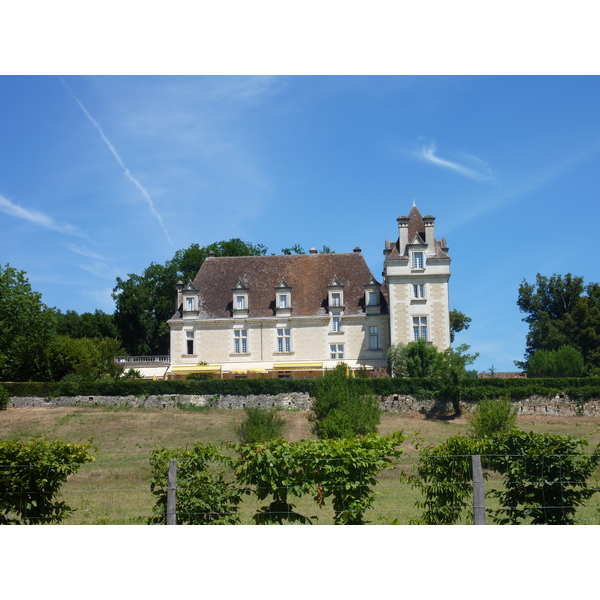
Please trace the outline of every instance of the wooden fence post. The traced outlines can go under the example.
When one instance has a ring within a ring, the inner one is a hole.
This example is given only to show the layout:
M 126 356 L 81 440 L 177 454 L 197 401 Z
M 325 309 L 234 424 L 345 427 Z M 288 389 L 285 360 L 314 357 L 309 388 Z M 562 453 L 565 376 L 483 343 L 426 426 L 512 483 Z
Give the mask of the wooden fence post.
M 473 500 L 474 522 L 475 525 L 486 525 L 485 500 L 484 481 L 480 455 L 473 455 L 472 458 L 473 482 Z
M 177 465 L 176 459 L 170 459 L 169 465 L 168 476 L 167 503 L 167 525 L 177 525 L 176 516 L 176 487 Z

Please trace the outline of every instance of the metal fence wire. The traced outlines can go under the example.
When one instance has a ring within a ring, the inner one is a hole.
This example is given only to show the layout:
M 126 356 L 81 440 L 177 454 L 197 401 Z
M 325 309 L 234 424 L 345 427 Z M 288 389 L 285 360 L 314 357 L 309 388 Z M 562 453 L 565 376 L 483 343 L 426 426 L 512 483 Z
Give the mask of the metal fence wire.
M 260 516 L 270 506 L 270 522 L 324 524 L 338 523 L 340 511 L 346 511 L 351 517 L 361 513 L 363 522 L 373 524 L 411 524 L 426 523 L 433 513 L 457 515 L 454 524 L 532 523 L 547 516 L 547 522 L 552 522 L 552 515 L 566 515 L 576 524 L 600 524 L 600 492 L 596 472 L 587 480 L 578 480 L 560 470 L 544 469 L 552 455 L 534 457 L 523 455 L 456 455 L 437 460 L 433 456 L 428 466 L 431 472 L 442 471 L 432 478 L 422 476 L 420 458 L 395 460 L 375 477 L 343 481 L 339 477 L 314 479 L 315 465 L 307 461 L 300 469 L 306 478 L 290 477 L 290 486 L 280 472 L 276 479 L 284 483 L 273 485 L 252 485 L 240 483 L 235 473 L 243 462 L 206 461 L 204 472 L 196 472 L 172 459 L 153 469 L 149 460 L 115 460 L 81 465 L 78 471 L 68 478 L 54 499 L 68 507 L 62 524 L 74 524 L 221 523 L 253 524 L 261 521 Z M 32 501 L 32 493 L 37 493 L 34 502 L 50 501 L 51 493 L 27 484 L 30 465 L 0 465 L 0 522 L 48 522 L 42 518 L 28 517 L 26 508 L 20 521 L 12 507 Z M 502 475 L 498 466 L 503 461 L 514 466 Z M 585 459 L 580 455 L 564 457 L 574 461 Z M 19 474 L 19 486 L 8 485 Z M 286 501 L 277 505 L 278 498 Z

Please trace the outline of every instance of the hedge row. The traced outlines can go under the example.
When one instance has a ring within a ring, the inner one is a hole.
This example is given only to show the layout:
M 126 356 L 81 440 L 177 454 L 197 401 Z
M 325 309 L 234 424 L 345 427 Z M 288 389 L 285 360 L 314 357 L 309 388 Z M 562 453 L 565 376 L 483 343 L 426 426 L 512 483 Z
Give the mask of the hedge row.
M 170 381 L 154 380 L 115 380 L 81 383 L 66 382 L 50 383 L 31 382 L 5 383 L 5 387 L 11 397 L 40 397 L 47 398 L 63 396 L 112 396 L 187 395 L 274 395 L 283 393 L 304 392 L 312 395 L 316 379 L 232 379 L 226 380 L 174 380 Z M 600 398 L 600 378 L 533 379 L 513 380 L 489 378 L 464 380 L 462 399 L 475 401 L 485 398 L 491 398 L 507 395 L 513 399 L 520 399 L 538 395 L 549 395 L 564 394 L 579 401 L 584 401 L 590 398 Z M 441 382 L 431 379 L 407 378 L 384 378 L 380 379 L 354 379 L 352 384 L 379 396 L 400 395 L 410 395 L 417 398 L 436 398 L 444 393 Z

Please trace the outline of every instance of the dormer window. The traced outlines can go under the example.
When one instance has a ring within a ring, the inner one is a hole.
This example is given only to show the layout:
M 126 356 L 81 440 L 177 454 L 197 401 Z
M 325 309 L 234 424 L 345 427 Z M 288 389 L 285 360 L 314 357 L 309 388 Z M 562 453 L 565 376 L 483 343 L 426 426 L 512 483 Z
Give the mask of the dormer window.
M 187 285 L 182 289 L 182 300 L 183 318 L 193 318 L 197 315 L 192 314 L 196 309 L 197 290 L 196 289 L 190 280 Z
M 233 309 L 233 318 L 244 318 L 248 317 L 249 309 L 249 300 L 248 296 L 249 292 L 248 288 L 241 279 L 240 279 L 233 289 L 233 297 L 232 301 Z
M 365 285 L 365 312 L 368 314 L 381 314 L 381 308 L 380 285 L 372 275 L 370 279 Z
M 330 308 L 343 309 L 344 305 L 344 286 L 335 275 L 332 280 L 327 287 L 328 287 L 328 304 Z
M 275 311 L 277 316 L 282 317 L 287 317 L 291 316 L 292 308 L 291 295 L 292 289 L 283 277 L 282 277 L 279 283 L 275 288 Z

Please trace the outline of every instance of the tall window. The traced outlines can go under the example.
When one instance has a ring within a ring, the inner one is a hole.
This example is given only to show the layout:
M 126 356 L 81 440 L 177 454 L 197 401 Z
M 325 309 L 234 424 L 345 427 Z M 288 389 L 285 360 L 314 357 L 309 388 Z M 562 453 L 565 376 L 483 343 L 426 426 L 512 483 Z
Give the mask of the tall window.
M 278 353 L 282 353 L 286 352 L 287 353 L 291 352 L 291 330 L 284 328 L 278 328 L 277 331 Z
M 331 294 L 332 302 L 332 306 L 337 307 L 341 306 L 341 294 L 339 293 L 333 293 Z
M 414 252 L 413 255 L 413 269 L 423 269 L 424 267 L 424 253 L 422 252 Z
M 333 316 L 332 319 L 332 328 L 333 332 L 340 332 L 341 330 L 341 317 L 337 316 Z
M 378 327 L 376 326 L 370 326 L 369 329 L 370 349 L 373 350 L 377 350 L 378 348 Z
M 245 307 L 245 297 L 243 296 L 237 296 L 236 299 L 236 308 L 239 310 L 243 310 Z
M 339 359 L 343 359 L 344 357 L 344 344 L 330 344 L 330 357 L 332 360 Z
M 413 329 L 414 339 L 416 342 L 419 338 L 427 340 L 427 317 L 413 317 Z
M 279 295 L 279 308 L 282 309 L 286 309 L 287 307 L 287 295 Z
M 234 354 L 245 354 L 248 352 L 247 335 L 247 330 L 234 330 Z
M 377 292 L 369 292 L 369 303 L 368 301 L 369 306 L 377 306 L 379 301 Z
M 193 331 L 190 331 L 186 332 L 186 350 L 188 355 L 193 355 L 194 353 L 194 333 Z
M 418 285 L 413 285 L 413 297 L 416 298 L 424 298 L 425 296 L 425 287 L 422 283 Z
M 194 299 L 190 297 L 188 298 L 186 298 L 186 310 L 189 311 L 193 311 L 194 309 Z

